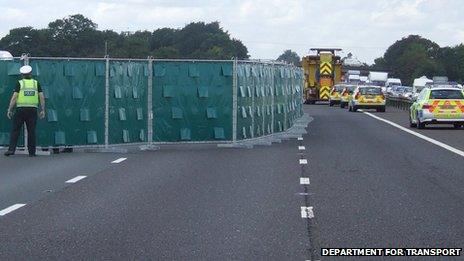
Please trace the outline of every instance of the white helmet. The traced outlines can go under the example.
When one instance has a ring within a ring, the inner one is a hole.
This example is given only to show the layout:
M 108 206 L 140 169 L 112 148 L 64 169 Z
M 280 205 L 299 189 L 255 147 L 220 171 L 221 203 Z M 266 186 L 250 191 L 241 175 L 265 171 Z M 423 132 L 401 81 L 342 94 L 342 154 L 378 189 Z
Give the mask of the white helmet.
M 23 74 L 30 74 L 32 71 L 32 67 L 28 65 L 24 65 L 26 66 L 22 66 L 20 69 L 20 73 Z

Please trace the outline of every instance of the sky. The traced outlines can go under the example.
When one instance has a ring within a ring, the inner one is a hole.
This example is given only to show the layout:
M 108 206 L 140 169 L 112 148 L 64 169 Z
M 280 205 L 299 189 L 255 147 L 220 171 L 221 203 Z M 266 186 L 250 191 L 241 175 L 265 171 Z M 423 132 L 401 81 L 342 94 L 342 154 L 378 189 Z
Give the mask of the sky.
M 342 56 L 350 52 L 363 62 L 370 64 L 377 58 L 382 56 L 388 47 L 396 41 L 411 34 L 418 34 L 435 42 L 442 46 L 453 46 L 464 42 L 464 0 L 327 0 L 323 1 L 305 0 L 197 0 L 190 1 L 172 0 L 148 0 L 100 1 L 80 0 L 55 1 L 47 0 L 36 1 L 22 0 L 8 1 L 0 0 L 0 38 L 8 34 L 10 29 L 25 26 L 32 26 L 36 28 L 46 28 L 49 22 L 74 14 L 82 14 L 98 24 L 99 30 L 110 29 L 119 32 L 123 31 L 152 30 L 165 27 L 180 28 L 191 22 L 202 21 L 206 22 L 219 21 L 223 29 L 229 32 L 232 37 L 240 39 L 247 47 L 252 59 L 275 59 L 285 50 L 290 49 L 303 56 L 308 54 L 311 47 L 335 47 L 343 49 Z

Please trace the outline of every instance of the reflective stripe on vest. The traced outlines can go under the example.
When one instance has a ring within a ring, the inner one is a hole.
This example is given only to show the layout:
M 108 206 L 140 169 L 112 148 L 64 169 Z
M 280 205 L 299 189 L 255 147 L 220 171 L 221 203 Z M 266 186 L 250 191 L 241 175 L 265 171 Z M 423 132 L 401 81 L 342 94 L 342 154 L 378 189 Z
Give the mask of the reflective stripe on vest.
M 20 85 L 20 92 L 19 92 L 17 101 L 16 106 L 19 107 L 35 107 L 37 108 L 39 104 L 38 89 L 38 84 L 36 80 L 32 79 L 23 79 L 19 81 Z

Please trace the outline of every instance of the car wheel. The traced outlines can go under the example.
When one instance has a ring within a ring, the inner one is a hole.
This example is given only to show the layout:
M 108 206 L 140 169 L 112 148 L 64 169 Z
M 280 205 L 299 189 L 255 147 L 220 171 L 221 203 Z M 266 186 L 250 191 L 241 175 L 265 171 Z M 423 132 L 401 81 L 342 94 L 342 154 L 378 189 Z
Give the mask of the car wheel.
M 425 123 L 422 123 L 419 118 L 420 117 L 416 116 L 417 128 L 420 129 L 424 129 L 425 127 Z
M 329 107 L 332 107 L 333 106 L 333 102 L 331 101 L 329 101 Z
M 358 108 L 355 106 L 353 106 L 352 109 L 353 112 L 357 112 Z
M 379 109 L 380 112 L 385 112 L 386 110 L 385 106 L 381 107 Z
M 412 122 L 411 114 L 409 111 L 409 123 L 410 127 L 417 127 L 417 124 Z
M 454 123 L 453 125 L 455 129 L 457 129 L 461 128 L 462 125 L 459 123 Z

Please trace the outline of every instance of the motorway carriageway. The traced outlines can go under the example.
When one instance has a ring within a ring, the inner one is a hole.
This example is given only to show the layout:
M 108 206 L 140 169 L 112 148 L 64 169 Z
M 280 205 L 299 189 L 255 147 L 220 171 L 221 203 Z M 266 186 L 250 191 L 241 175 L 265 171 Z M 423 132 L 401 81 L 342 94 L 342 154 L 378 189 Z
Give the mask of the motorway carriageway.
M 109 154 L 75 153 L 29 158 L 24 156 L 0 157 L 0 260 L 64 259 L 167 260 L 319 260 L 320 247 L 365 247 L 370 248 L 393 247 L 463 247 L 464 241 L 464 157 L 458 153 L 464 149 L 464 129 L 436 127 L 419 131 L 409 128 L 406 112 L 388 108 L 386 113 L 352 113 L 342 109 L 325 105 L 306 105 L 305 110 L 313 119 L 308 128 L 308 133 L 300 139 L 291 139 L 268 146 L 258 146 L 253 149 L 229 149 L 208 145 L 163 146 L 159 151 L 135 151 L 124 154 Z M 410 133 L 381 119 L 388 120 L 414 132 Z

